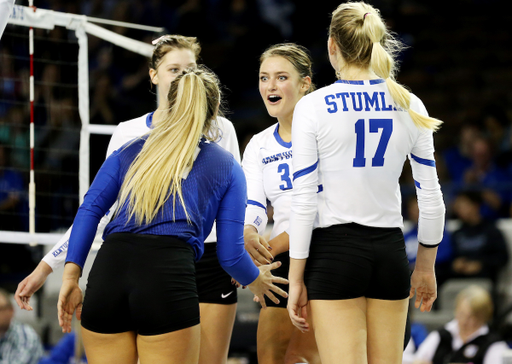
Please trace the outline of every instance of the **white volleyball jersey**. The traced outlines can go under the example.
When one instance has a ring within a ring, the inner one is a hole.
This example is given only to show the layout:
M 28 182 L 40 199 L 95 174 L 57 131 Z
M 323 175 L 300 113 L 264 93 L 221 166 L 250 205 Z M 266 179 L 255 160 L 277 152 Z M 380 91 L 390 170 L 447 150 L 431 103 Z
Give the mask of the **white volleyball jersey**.
M 12 12 L 15 0 L 0 0 L 0 38 L 2 37 L 3 33 L 8 22 L 8 19 Z
M 274 222 L 270 239 L 288 230 L 291 199 L 293 171 L 292 160 L 292 143 L 284 142 L 278 132 L 280 124 L 276 124 L 253 136 L 247 146 L 243 155 L 242 165 L 247 181 L 248 204 L 246 209 L 245 224 L 255 226 L 261 236 L 265 232 L 267 221 L 267 200 L 271 203 L 273 210 L 273 218 Z
M 112 136 L 109 143 L 106 157 L 131 140 L 139 137 L 149 132 L 151 127 L 153 112 L 125 122 L 119 123 Z M 240 163 L 240 154 L 235 130 L 233 124 L 228 120 L 222 117 L 218 117 L 217 121 L 220 131 L 220 136 L 218 144 L 233 154 L 235 159 Z M 70 227 L 65 234 L 52 249 L 43 259 L 53 270 L 63 265 L 65 261 L 69 238 L 72 227 Z M 102 241 L 103 231 L 110 220 L 111 215 L 107 214 L 101 219 L 96 234 L 95 241 Z M 216 231 L 214 223 L 211 234 L 205 239 L 205 243 L 216 241 Z M 115 208 L 115 204 L 111 209 L 112 212 Z
M 433 137 L 433 131 L 418 129 L 407 112 L 396 108 L 384 80 L 364 81 L 339 81 L 303 97 L 296 106 L 294 112 L 292 134 L 294 145 L 294 185 L 290 223 L 290 256 L 300 260 L 308 256 L 312 229 L 351 222 L 372 227 L 404 227 L 401 212 L 401 196 L 398 180 L 401 174 L 406 157 L 410 158 L 418 199 L 420 212 L 418 240 L 427 245 L 437 245 L 442 239 L 445 209 L 435 167 Z M 411 109 L 427 116 L 426 108 L 416 96 L 411 95 Z

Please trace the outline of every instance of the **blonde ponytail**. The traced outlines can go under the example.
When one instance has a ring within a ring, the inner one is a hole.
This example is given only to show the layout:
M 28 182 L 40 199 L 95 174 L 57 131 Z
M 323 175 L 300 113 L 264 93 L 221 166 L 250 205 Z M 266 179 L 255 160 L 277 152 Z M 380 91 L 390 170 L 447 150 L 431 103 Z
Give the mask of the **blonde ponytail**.
M 345 62 L 370 69 L 378 76 L 385 80 L 391 95 L 397 105 L 408 112 L 417 128 L 427 129 L 437 131 L 443 121 L 420 114 L 410 108 L 411 96 L 410 92 L 395 80 L 395 74 L 397 70 L 395 55 L 404 48 L 404 47 L 387 28 L 378 10 L 363 2 L 350 2 L 339 5 L 333 13 L 329 30 L 329 35 L 336 43 Z
M 142 149 L 129 167 L 120 192 L 120 203 L 118 209 L 122 208 L 128 201 L 128 221 L 134 216 L 137 224 L 147 223 L 151 222 L 171 195 L 173 199 L 173 215 L 175 210 L 177 194 L 189 221 L 189 217 L 182 192 L 182 179 L 191 168 L 197 155 L 196 150 L 201 137 L 216 134 L 210 130 L 220 102 L 220 92 L 216 76 L 203 67 L 186 71 L 172 82 L 169 91 L 169 112 L 164 119 L 159 122 L 150 133 Z
M 394 59 L 382 46 L 379 42 L 374 43 L 371 57 L 370 66 L 376 75 L 384 79 L 393 99 L 397 105 L 408 112 L 415 125 L 419 128 L 432 130 L 434 131 L 438 130 L 442 122 L 441 120 L 420 114 L 412 109 L 410 108 L 411 96 L 410 92 L 396 81 L 392 72 L 394 68 Z

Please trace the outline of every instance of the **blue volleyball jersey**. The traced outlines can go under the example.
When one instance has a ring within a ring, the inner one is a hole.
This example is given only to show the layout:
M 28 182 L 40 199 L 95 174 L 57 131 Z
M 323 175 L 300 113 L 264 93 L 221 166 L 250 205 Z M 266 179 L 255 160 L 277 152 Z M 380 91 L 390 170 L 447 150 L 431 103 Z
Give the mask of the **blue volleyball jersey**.
M 126 233 L 174 236 L 190 244 L 194 250 L 196 260 L 200 259 L 204 250 L 204 240 L 208 235 L 216 218 L 219 262 L 225 270 L 242 284 L 249 284 L 258 276 L 259 271 L 253 263 L 244 248 L 243 233 L 244 216 L 246 204 L 246 182 L 242 169 L 230 153 L 214 143 L 203 140 L 199 143 L 197 156 L 192 168 L 182 181 L 182 191 L 190 222 L 188 222 L 183 206 L 177 196 L 175 208 L 173 210 L 173 197 L 169 199 L 151 222 L 137 225 L 134 217 L 128 221 L 127 201 L 105 229 L 104 236 L 114 233 Z M 141 150 L 146 140 L 145 136 L 116 151 L 106 160 L 84 198 L 84 202 L 79 208 L 70 237 L 69 249 L 66 262 L 71 262 L 83 266 L 95 234 L 95 226 L 117 199 L 125 176 L 132 162 Z

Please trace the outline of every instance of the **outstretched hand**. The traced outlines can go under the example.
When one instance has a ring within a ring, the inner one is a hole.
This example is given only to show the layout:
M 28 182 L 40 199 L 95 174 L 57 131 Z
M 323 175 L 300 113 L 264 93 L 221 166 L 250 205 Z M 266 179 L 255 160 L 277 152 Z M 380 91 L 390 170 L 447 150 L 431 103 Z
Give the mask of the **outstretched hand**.
M 264 296 L 265 295 L 272 301 L 277 304 L 279 303 L 279 299 L 271 292 L 274 292 L 283 297 L 288 297 L 287 293 L 273 283 L 288 284 L 288 280 L 284 278 L 271 275 L 271 270 L 275 269 L 281 266 L 281 262 L 278 261 L 271 264 L 259 266 L 260 273 L 254 282 L 253 282 L 247 286 L 251 291 L 255 295 L 263 308 L 267 308 L 266 307 Z
M 59 294 L 58 305 L 58 314 L 59 324 L 62 328 L 62 333 L 67 333 L 71 332 L 72 326 L 72 317 L 76 309 L 76 317 L 79 321 L 81 318 L 83 295 L 78 283 L 73 280 L 64 280 Z
M 416 308 L 420 308 L 421 312 L 430 312 L 433 304 L 437 297 L 437 287 L 435 274 L 433 270 L 428 272 L 424 272 L 415 270 L 411 277 L 411 284 L 410 299 L 412 299 L 416 293 L 415 306 Z

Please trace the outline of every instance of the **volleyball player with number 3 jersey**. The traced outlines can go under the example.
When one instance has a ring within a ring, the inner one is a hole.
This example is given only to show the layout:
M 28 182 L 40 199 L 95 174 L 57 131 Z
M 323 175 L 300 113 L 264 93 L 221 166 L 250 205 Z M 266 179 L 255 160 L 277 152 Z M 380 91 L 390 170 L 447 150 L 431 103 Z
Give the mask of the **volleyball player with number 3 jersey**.
M 288 239 L 289 214 L 293 185 L 292 146 L 291 133 L 293 109 L 300 98 L 314 89 L 312 82 L 311 61 L 306 49 L 295 44 L 288 43 L 274 45 L 267 49 L 260 58 L 260 78 L 259 85 L 260 93 L 270 115 L 277 118 L 279 122 L 252 137 L 245 150 L 242 163 L 248 186 L 248 203 L 246 211 L 244 235 L 246 248 L 257 264 L 268 264 L 274 259 L 283 265 L 274 271 L 275 276 L 287 278 L 289 268 Z M 318 363 L 318 353 L 312 332 L 305 335 L 300 333 L 291 323 L 286 310 L 287 300 L 283 298 L 278 304 L 266 299 L 267 310 L 260 310 L 257 337 L 258 362 L 262 364 L 307 362 Z M 268 244 L 263 236 L 267 225 L 267 199 L 272 204 L 274 221 Z M 282 289 L 287 291 L 287 286 L 283 284 Z
M 378 363 L 397 364 L 402 362 L 403 341 L 409 298 L 416 294 L 416 307 L 429 311 L 436 297 L 434 265 L 438 245 L 442 239 L 445 209 L 435 167 L 433 133 L 442 122 L 429 117 L 421 101 L 394 80 L 395 65 L 393 55 L 398 45 L 387 29 L 377 9 L 362 2 L 348 2 L 340 5 L 333 13 L 329 31 L 328 48 L 330 61 L 339 80 L 302 98 L 294 109 L 292 138 L 294 142 L 293 167 L 294 171 L 290 226 L 290 292 L 288 308 L 293 324 L 303 331 L 308 331 L 311 316 L 322 363 Z M 398 180 L 407 156 L 410 160 L 420 209 L 418 240 L 420 244 L 415 270 L 410 278 L 402 230 L 401 199 Z M 305 307 L 310 302 L 310 317 Z

